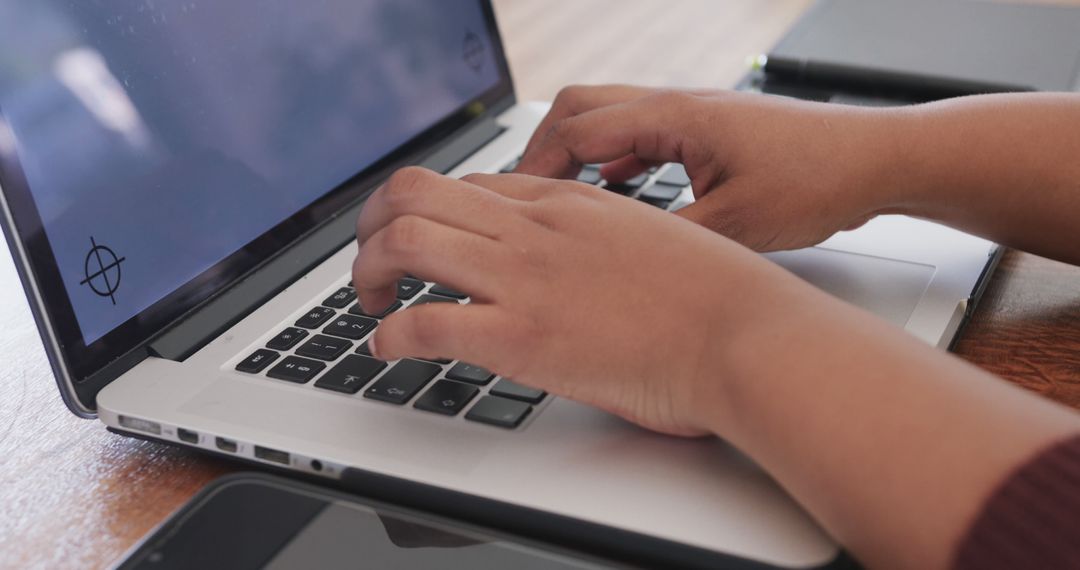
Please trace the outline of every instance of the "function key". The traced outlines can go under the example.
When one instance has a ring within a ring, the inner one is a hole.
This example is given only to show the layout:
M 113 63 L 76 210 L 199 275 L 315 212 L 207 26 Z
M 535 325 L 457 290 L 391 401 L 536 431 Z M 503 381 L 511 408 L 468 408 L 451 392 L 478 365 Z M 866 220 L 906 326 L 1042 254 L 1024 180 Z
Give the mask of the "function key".
M 468 297 L 468 295 L 439 284 L 434 284 L 429 292 L 434 294 L 457 299 L 464 299 Z
M 332 368 L 315 383 L 316 387 L 349 394 L 355 394 L 374 377 L 386 367 L 387 363 L 363 356 L 348 356 Z
M 364 392 L 364 397 L 399 405 L 404 404 L 441 371 L 441 367 L 434 364 L 408 359 L 403 359 Z
M 397 295 L 398 299 L 405 300 L 411 299 L 423 289 L 424 283 L 416 279 L 408 278 L 403 278 L 398 281 L 397 288 Z
M 354 340 L 358 340 L 366 335 L 377 326 L 378 321 L 369 318 L 351 315 L 340 315 L 333 319 L 330 324 L 323 329 L 324 333 Z
M 691 184 L 691 180 L 686 171 L 684 166 L 680 164 L 671 164 L 660 176 L 656 183 L 675 186 L 682 188 Z
M 524 386 L 511 381 L 503 379 L 490 389 L 490 393 L 493 395 L 519 400 L 534 404 L 539 403 L 547 395 L 544 391 Z
M 308 381 L 325 368 L 326 364 L 318 361 L 294 356 L 288 356 L 283 361 L 272 368 L 267 372 L 267 376 L 272 378 L 284 380 L 297 383 L 304 383 Z
M 448 378 L 478 385 L 487 385 L 494 377 L 493 373 L 483 368 L 463 362 L 459 362 L 452 367 L 447 373 Z
M 323 360 L 331 361 L 337 358 L 352 347 L 352 343 L 346 340 L 319 334 L 314 336 L 296 350 L 296 354 Z
M 474 386 L 446 380 L 441 380 L 437 382 L 414 403 L 414 407 L 421 410 L 452 416 L 457 414 L 478 394 L 479 389 Z
M 348 311 L 350 314 L 363 316 L 371 318 L 380 319 L 384 318 L 399 309 L 402 305 L 401 301 L 396 300 L 380 313 L 376 314 L 370 314 L 364 311 L 362 307 L 356 302 Z
M 317 328 L 331 318 L 336 314 L 334 310 L 324 307 L 315 307 L 295 322 L 295 326 L 310 329 Z
M 492 396 L 483 396 L 470 410 L 465 417 L 469 420 L 507 428 L 516 428 L 532 410 L 531 406 L 525 403 Z
M 265 349 L 258 349 L 253 353 L 235 366 L 236 371 L 255 374 L 261 371 L 280 356 L 277 352 Z
M 352 288 L 346 287 L 342 287 L 329 297 L 322 302 L 322 305 L 338 309 L 343 309 L 357 297 L 356 292 Z
M 266 347 L 276 350 L 288 350 L 294 346 L 309 334 L 306 330 L 294 327 L 288 327 L 268 342 Z

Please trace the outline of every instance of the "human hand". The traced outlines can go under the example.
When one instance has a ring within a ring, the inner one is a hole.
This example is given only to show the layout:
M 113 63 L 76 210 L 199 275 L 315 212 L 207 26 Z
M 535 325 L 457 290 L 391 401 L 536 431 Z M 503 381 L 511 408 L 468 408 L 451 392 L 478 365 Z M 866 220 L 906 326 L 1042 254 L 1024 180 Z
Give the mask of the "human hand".
M 367 201 L 356 228 L 360 247 L 352 272 L 361 305 L 376 312 L 393 301 L 395 282 L 408 273 L 470 294 L 470 305 L 436 303 L 409 308 L 385 318 L 369 347 L 378 358 L 392 360 L 404 357 L 447 357 L 474 363 L 516 381 L 604 409 L 655 431 L 688 436 L 715 433 L 714 419 L 722 417 L 725 350 L 734 334 L 791 321 L 794 308 L 813 305 L 802 296 L 820 293 L 745 248 L 689 222 L 633 200 L 582 184 L 520 175 L 473 175 L 457 181 L 419 168 L 401 169 Z
M 906 152 L 901 134 L 907 123 L 896 119 L 908 111 L 862 108 L 802 102 L 758 95 L 718 91 L 671 91 L 618 85 L 565 88 L 531 139 L 516 172 L 554 178 L 573 178 L 585 163 L 605 163 L 601 175 L 617 183 L 636 176 L 650 166 L 667 162 L 683 163 L 691 179 L 696 202 L 676 213 L 761 252 L 813 246 L 841 230 L 856 228 L 876 215 L 898 211 L 904 173 L 897 158 Z

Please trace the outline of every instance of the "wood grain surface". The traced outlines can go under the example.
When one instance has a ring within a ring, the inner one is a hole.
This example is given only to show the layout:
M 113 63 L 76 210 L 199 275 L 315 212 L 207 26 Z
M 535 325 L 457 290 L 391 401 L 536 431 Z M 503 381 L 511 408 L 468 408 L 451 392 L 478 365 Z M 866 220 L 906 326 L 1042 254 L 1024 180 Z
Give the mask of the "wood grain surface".
M 110 565 L 128 548 L 210 480 L 237 468 L 229 463 L 190 452 L 112 435 L 99 423 L 75 418 L 62 405 L 9 255 L 1 253 L 0 262 L 0 568 L 96 568 Z M 809 0 L 496 0 L 496 7 L 521 100 L 548 100 L 567 83 L 628 82 L 660 86 L 729 87 L 743 74 L 745 57 L 766 51 L 809 4 Z M 1080 269 L 1012 251 L 1006 255 L 974 317 L 955 349 L 959 355 L 1009 380 L 1080 408 Z

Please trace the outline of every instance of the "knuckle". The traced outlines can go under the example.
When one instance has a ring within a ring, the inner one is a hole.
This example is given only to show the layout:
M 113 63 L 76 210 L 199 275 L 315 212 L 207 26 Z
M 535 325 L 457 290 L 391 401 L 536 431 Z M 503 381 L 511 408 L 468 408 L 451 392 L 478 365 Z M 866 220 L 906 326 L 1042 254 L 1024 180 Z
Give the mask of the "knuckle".
M 430 350 L 439 346 L 446 333 L 448 321 L 442 311 L 437 310 L 444 307 L 428 306 L 405 311 L 413 313 L 409 323 L 409 335 L 421 350 Z
M 423 220 L 416 216 L 402 216 L 390 222 L 383 231 L 383 245 L 388 253 L 398 256 L 407 256 L 421 250 L 426 236 L 426 229 Z
M 559 141 L 568 141 L 573 139 L 577 122 L 575 118 L 571 117 L 558 120 L 552 124 L 548 134 L 550 138 Z
M 436 176 L 433 172 L 419 167 L 409 166 L 398 170 L 391 175 L 383 189 L 385 199 L 391 207 L 405 205 L 421 191 L 429 186 L 431 179 Z
M 575 84 L 563 87 L 558 92 L 552 106 L 568 107 L 572 107 L 579 101 L 587 87 Z

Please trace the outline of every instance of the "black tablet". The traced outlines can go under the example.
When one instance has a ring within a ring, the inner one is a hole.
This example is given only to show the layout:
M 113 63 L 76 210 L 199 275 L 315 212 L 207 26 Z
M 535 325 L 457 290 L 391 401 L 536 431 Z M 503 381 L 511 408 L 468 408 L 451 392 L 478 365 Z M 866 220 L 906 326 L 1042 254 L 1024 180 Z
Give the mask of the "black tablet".
M 224 477 L 210 484 L 132 549 L 116 567 L 122 569 L 290 569 L 295 568 L 344 569 L 370 568 L 433 569 L 512 569 L 521 570 L 627 568 L 621 564 L 540 542 L 283 478 L 261 474 L 243 473 Z

